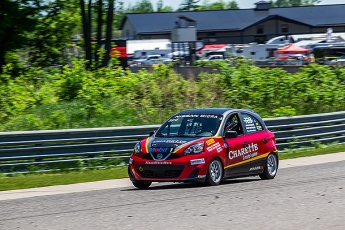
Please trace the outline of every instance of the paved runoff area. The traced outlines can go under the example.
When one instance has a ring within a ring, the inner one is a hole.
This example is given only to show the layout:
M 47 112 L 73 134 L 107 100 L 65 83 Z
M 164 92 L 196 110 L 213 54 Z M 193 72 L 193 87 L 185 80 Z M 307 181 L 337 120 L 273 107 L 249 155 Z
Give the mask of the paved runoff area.
M 44 187 L 27 189 L 15 190 L 6 191 L 0 192 L 0 200 L 7 200 L 24 198 L 53 195 L 73 193 L 91 191 L 109 189 L 118 188 L 129 187 L 133 186 L 131 182 L 127 177 L 123 179 L 108 180 L 102 181 L 90 182 L 82 183 L 67 185 L 63 185 Z M 296 159 L 281 160 L 279 163 L 279 169 L 303 166 L 314 165 L 334 162 L 345 161 L 345 152 L 340 152 L 342 153 L 328 154 L 308 157 L 294 158 Z

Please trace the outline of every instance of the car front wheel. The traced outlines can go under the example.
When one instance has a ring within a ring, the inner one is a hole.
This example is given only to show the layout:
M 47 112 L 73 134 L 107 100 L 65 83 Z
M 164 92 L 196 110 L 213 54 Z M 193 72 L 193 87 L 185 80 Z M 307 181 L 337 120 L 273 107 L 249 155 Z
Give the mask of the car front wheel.
M 267 158 L 266 161 L 265 167 L 263 173 L 259 175 L 261 179 L 273 179 L 276 175 L 278 168 L 278 162 L 277 155 L 273 153 L 270 153 Z
M 149 187 L 152 183 L 153 182 L 139 181 L 132 181 L 133 184 L 136 188 L 141 189 L 145 189 Z
M 222 178 L 223 172 L 223 168 L 222 164 L 219 159 L 215 158 L 210 162 L 208 169 L 207 178 L 206 176 L 206 181 L 205 181 L 207 185 L 215 186 L 219 184 Z

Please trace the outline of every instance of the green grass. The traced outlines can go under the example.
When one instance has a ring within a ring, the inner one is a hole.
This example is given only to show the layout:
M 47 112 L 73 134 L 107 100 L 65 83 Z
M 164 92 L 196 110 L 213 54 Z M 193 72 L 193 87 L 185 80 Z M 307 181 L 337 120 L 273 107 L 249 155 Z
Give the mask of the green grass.
M 318 155 L 335 153 L 340 152 L 345 152 L 345 144 L 339 144 L 325 145 L 321 144 L 317 147 L 319 148 L 313 148 L 301 150 L 292 150 L 285 152 L 283 152 L 279 153 L 279 159 L 281 160 L 295 158 L 301 157 L 312 156 Z
M 89 170 L 73 172 L 50 173 L 40 174 L 26 174 L 28 175 L 20 174 L 15 174 L 12 176 L 8 176 L 0 175 L 0 191 L 19 189 L 41 187 L 46 186 L 61 185 L 78 183 L 85 182 L 89 182 L 103 180 L 124 178 L 127 177 L 127 166 L 119 166 L 110 169 L 98 170 Z
M 16 174 L 12 176 L 6 176 L 0 174 L 0 191 L 29 188 L 58 185 L 72 184 L 76 183 L 97 181 L 102 180 L 125 178 L 127 177 L 127 166 L 119 166 L 109 169 L 89 170 L 73 172 L 50 173 L 38 174 Z M 320 145 L 316 148 L 301 150 L 292 150 L 285 152 L 281 152 L 279 155 L 280 160 L 287 159 L 309 156 L 327 154 L 345 151 L 345 144 L 333 144 L 328 146 L 324 145 Z

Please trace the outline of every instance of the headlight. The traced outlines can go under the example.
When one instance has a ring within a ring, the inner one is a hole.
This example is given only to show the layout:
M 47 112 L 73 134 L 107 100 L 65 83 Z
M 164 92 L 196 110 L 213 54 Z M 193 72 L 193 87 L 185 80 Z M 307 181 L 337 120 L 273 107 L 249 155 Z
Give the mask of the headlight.
M 197 143 L 193 145 L 190 146 L 184 150 L 184 154 L 188 155 L 191 154 L 196 154 L 200 153 L 204 151 L 204 142 L 201 142 Z
M 135 146 L 133 152 L 134 154 L 139 155 L 137 154 L 141 153 L 141 145 L 139 141 Z

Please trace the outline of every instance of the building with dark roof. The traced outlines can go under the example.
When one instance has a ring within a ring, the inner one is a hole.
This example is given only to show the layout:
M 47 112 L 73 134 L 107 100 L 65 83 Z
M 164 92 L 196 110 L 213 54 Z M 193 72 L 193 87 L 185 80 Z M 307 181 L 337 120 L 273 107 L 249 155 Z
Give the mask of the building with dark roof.
M 149 39 L 170 38 L 177 17 L 183 15 L 196 21 L 197 39 L 202 40 L 207 43 L 215 43 L 240 44 L 254 42 L 262 43 L 276 36 L 296 34 L 319 33 L 326 33 L 327 28 L 333 28 L 333 32 L 345 32 L 345 4 L 287 7 L 271 8 L 269 2 L 264 1 L 256 2 L 256 7 L 252 9 L 224 10 L 197 11 L 177 12 L 173 12 L 133 14 L 126 14 L 121 26 L 122 36 L 128 39 Z

